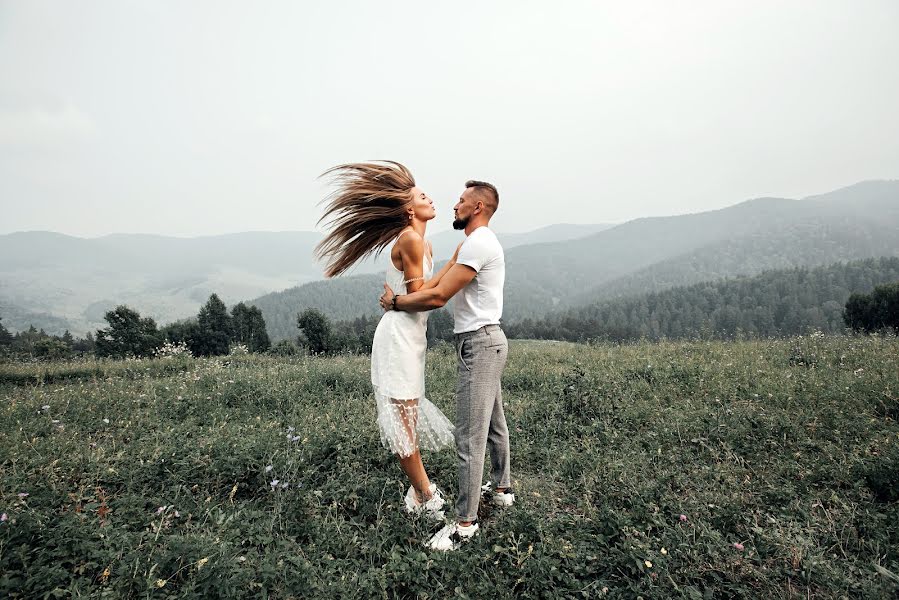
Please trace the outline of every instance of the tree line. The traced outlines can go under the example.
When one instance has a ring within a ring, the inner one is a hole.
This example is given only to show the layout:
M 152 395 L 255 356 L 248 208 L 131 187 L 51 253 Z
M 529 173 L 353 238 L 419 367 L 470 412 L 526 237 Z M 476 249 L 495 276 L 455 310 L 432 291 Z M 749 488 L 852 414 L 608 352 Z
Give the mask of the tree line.
M 798 268 L 764 272 L 760 275 L 699 284 L 617 300 L 609 300 L 543 317 L 503 325 L 510 338 L 578 341 L 599 340 L 622 341 L 645 339 L 704 337 L 731 338 L 739 335 L 765 337 L 798 335 L 814 330 L 837 334 L 849 328 L 861 332 L 899 329 L 899 257 L 841 263 L 816 269 Z M 0 353 L 52 359 L 92 353 L 107 357 L 151 356 L 165 343 L 181 345 L 197 356 L 226 355 L 236 343 L 245 346 L 249 352 L 271 352 L 282 356 L 306 352 L 317 354 L 369 353 L 380 315 L 332 321 L 319 309 L 310 308 L 295 314 L 294 335 L 272 346 L 261 309 L 240 302 L 229 311 L 217 295 L 213 293 L 194 318 L 161 326 L 124 305 L 105 313 L 108 326 L 77 340 L 67 331 L 60 337 L 33 328 L 12 335 L 0 322 Z M 442 308 L 429 314 L 427 337 L 429 346 L 452 339 L 453 320 L 450 312 Z
M 844 317 L 847 302 L 853 292 L 864 293 L 878 286 L 899 280 L 899 257 L 857 261 L 816 268 L 796 268 L 764 272 L 759 275 L 698 284 L 617 300 L 610 300 L 565 311 L 539 319 L 527 319 L 504 326 L 509 337 L 574 341 L 601 340 L 617 341 L 670 339 L 700 337 L 730 338 L 740 335 L 765 337 L 798 335 L 814 330 L 837 334 L 852 326 Z
M 109 326 L 96 332 L 96 356 L 119 358 L 129 356 L 140 357 L 151 356 L 166 342 L 185 346 L 195 356 L 215 356 L 228 354 L 234 345 L 240 344 L 250 352 L 266 352 L 271 345 L 262 313 L 256 306 L 248 306 L 242 302 L 234 306 L 229 313 L 225 304 L 214 292 L 200 309 L 196 318 L 178 321 L 159 328 L 151 317 L 142 318 L 137 311 L 122 305 L 106 313 L 105 318 Z
M 331 321 L 320 309 L 308 308 L 296 316 L 296 327 L 300 330 L 295 340 L 281 340 L 272 351 L 282 354 L 293 354 L 304 350 L 311 353 L 331 355 L 343 353 L 370 354 L 374 334 L 381 316 L 364 316 L 349 320 Z M 447 309 L 438 309 L 429 314 L 426 337 L 429 348 L 442 341 L 451 341 L 453 336 L 453 318 Z
M 237 345 L 249 352 L 267 352 L 271 346 L 263 314 L 257 307 L 239 303 L 229 311 L 217 294 L 212 294 L 199 311 L 196 318 L 171 323 L 160 328 L 152 318 L 141 316 L 139 312 L 122 304 L 104 314 L 108 326 L 97 330 L 95 334 L 88 333 L 83 339 L 76 339 L 67 331 L 61 336 L 48 335 L 42 330 L 38 331 L 32 326 L 29 330 L 12 335 L 0 322 L 0 349 L 15 356 L 54 359 L 61 359 L 88 354 L 109 358 L 146 357 L 156 355 L 165 344 L 186 349 L 195 356 L 212 356 L 228 354 Z

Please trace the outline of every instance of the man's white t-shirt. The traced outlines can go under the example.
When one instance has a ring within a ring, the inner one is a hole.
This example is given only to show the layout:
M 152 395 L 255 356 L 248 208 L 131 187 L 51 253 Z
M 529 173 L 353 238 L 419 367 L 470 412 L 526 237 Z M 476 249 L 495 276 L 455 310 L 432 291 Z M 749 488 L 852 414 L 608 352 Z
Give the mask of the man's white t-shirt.
M 454 307 L 454 333 L 462 333 L 474 331 L 486 325 L 499 324 L 503 307 L 503 291 L 505 276 L 504 252 L 495 234 L 485 225 L 474 230 L 463 243 L 458 254 L 457 263 L 471 267 L 478 273 L 453 299 Z

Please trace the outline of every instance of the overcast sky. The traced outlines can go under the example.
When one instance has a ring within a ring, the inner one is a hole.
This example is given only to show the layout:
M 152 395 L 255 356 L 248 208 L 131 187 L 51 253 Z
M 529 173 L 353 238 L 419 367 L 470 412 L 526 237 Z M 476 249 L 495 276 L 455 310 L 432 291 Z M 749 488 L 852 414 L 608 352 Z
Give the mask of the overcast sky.
M 884 1 L 497 2 L 172 2 L 0 0 L 0 233 L 40 229 L 90 237 L 120 231 L 189 236 L 251 230 L 313 230 L 325 188 L 315 176 L 336 163 L 388 157 L 406 164 L 439 206 L 432 232 L 449 228 L 453 204 L 467 178 L 489 179 L 499 187 L 502 203 L 494 227 L 505 232 L 523 231 L 558 222 L 597 223 L 721 208 L 757 196 L 803 197 L 869 179 L 899 179 L 899 1 Z

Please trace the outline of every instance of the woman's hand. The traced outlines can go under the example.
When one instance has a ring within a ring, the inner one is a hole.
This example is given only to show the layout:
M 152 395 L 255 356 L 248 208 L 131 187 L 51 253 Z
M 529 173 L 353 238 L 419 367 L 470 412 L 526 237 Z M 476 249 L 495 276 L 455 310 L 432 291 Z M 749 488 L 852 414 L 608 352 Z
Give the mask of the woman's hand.
M 388 311 L 392 309 L 393 299 L 395 295 L 392 289 L 385 283 L 384 286 L 384 293 L 380 296 L 379 302 L 381 306 L 384 311 Z

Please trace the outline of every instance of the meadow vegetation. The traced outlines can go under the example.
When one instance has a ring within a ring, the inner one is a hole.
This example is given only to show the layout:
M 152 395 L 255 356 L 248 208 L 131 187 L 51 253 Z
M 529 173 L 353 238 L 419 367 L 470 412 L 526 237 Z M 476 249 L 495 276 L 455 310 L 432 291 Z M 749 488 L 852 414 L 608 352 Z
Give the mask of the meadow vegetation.
M 892 598 L 899 592 L 899 342 L 895 337 L 814 336 L 782 340 L 702 341 L 588 345 L 513 341 L 504 382 L 506 414 L 511 429 L 516 507 L 503 512 L 482 507 L 480 536 L 455 553 L 441 554 L 423 548 L 434 524 L 408 517 L 399 510 L 406 486 L 396 461 L 380 447 L 365 355 L 279 357 L 262 355 L 0 364 L 0 596 L 12 598 L 74 597 L 185 598 L 413 597 L 576 598 Z M 429 397 L 452 418 L 455 363 L 453 346 L 441 344 L 429 352 L 427 374 Z M 432 477 L 453 497 L 456 480 L 454 453 L 445 452 L 424 457 Z

